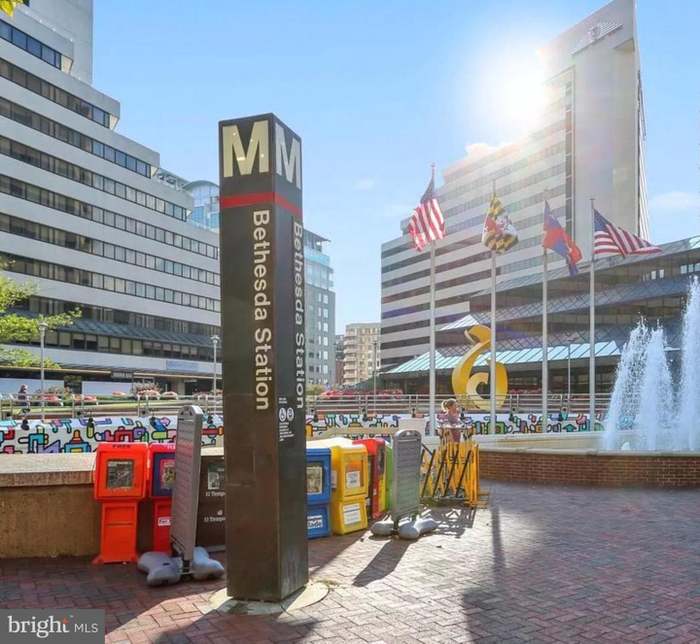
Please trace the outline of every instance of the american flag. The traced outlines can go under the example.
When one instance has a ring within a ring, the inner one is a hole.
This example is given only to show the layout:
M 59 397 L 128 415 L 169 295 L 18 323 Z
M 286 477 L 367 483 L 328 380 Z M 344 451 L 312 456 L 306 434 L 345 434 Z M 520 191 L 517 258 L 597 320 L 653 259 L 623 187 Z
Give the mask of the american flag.
M 443 238 L 445 234 L 445 225 L 443 216 L 439 206 L 437 198 L 434 195 L 434 176 L 430 182 L 419 204 L 414 210 L 408 225 L 408 231 L 412 238 L 416 250 L 420 252 L 430 243 Z
M 639 237 L 611 223 L 596 210 L 594 210 L 594 255 L 620 255 L 624 257 L 635 254 L 650 254 L 660 252 L 662 249 Z

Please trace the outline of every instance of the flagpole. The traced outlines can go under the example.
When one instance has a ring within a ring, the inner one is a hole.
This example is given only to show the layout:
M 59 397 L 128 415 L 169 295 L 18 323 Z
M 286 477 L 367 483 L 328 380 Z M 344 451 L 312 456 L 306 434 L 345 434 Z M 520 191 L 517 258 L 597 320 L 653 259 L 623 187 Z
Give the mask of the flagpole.
M 594 432 L 595 426 L 596 393 L 595 390 L 595 265 L 594 261 L 595 255 L 594 251 L 595 229 L 595 215 L 594 198 L 591 198 L 591 222 L 590 233 L 591 248 L 590 271 L 589 306 L 589 322 L 590 326 L 589 333 L 589 430 Z
M 435 320 L 435 243 L 430 243 L 430 336 L 429 340 L 430 344 L 429 349 L 429 407 L 430 431 L 437 435 L 436 420 L 436 373 Z
M 429 308 L 430 312 L 429 341 L 429 412 L 430 432 L 437 436 L 436 417 L 436 364 L 435 317 L 435 241 L 430 243 L 430 289 Z M 435 164 L 433 163 L 431 167 L 432 173 L 432 181 L 434 186 L 435 172 Z
M 542 331 L 543 355 L 542 362 L 542 433 L 546 433 L 548 425 L 548 268 L 547 249 L 543 246 L 543 277 L 542 294 L 543 298 Z
M 496 431 L 496 252 L 492 250 L 491 253 L 491 307 L 490 334 L 491 338 L 490 369 L 490 375 L 489 379 L 490 387 L 490 426 L 489 433 L 495 435 Z

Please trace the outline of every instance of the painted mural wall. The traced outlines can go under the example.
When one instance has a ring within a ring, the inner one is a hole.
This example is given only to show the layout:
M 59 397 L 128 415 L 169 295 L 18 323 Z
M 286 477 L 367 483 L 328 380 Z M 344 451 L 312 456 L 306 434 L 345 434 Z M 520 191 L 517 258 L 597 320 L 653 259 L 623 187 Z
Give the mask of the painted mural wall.
M 175 441 L 177 426 L 177 416 L 111 417 L 85 417 L 69 419 L 51 419 L 43 423 L 39 420 L 0 419 L 0 454 L 37 453 L 76 453 L 93 452 L 101 442 L 147 442 L 166 443 Z M 326 414 L 306 417 L 307 431 L 317 434 L 330 429 L 388 428 L 398 429 L 401 418 L 411 418 L 408 414 L 365 416 L 358 414 Z M 523 415 L 498 414 L 496 428 L 496 434 L 541 433 L 542 429 L 541 417 L 533 414 Z M 552 417 L 546 426 L 549 433 L 589 431 L 588 417 L 585 413 L 574 416 Z M 206 415 L 201 439 L 204 446 L 223 446 L 223 418 L 218 415 Z M 464 426 L 478 434 L 489 433 L 489 414 L 473 414 L 464 417 Z M 595 430 L 602 430 L 602 425 L 597 420 Z

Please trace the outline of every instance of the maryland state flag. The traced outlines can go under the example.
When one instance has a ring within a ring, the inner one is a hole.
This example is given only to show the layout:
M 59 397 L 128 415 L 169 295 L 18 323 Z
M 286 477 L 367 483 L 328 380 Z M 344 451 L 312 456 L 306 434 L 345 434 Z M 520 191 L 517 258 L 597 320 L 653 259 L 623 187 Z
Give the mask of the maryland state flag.
M 518 237 L 516 229 L 506 214 L 502 204 L 494 193 L 484 223 L 482 235 L 482 242 L 487 248 L 500 254 L 504 253 L 510 249 L 518 243 Z
M 10 16 L 12 16 L 14 12 L 15 7 L 21 4 L 23 4 L 23 0 L 0 0 L 0 10 Z

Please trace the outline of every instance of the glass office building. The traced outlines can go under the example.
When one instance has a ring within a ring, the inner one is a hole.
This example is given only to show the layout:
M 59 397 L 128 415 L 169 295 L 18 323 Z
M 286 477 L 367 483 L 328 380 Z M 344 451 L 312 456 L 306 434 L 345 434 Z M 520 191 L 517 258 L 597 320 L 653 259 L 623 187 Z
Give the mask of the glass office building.
M 219 189 L 218 185 L 212 182 L 204 180 L 189 182 L 183 188 L 192 196 L 193 202 L 193 206 L 189 217 L 188 222 L 198 227 L 212 231 L 218 234 L 219 230 Z

